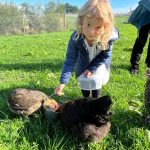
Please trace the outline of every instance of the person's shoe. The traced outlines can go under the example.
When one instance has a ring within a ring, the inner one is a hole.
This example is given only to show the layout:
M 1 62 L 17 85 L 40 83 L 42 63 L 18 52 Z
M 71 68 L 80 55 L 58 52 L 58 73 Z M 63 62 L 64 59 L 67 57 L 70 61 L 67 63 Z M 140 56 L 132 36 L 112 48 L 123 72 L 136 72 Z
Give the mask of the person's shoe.
M 150 116 L 147 116 L 145 119 L 145 125 L 150 125 Z
M 146 71 L 146 76 L 149 77 L 150 77 L 150 68 L 147 68 Z
M 131 67 L 130 70 L 130 74 L 133 75 L 137 75 L 139 72 L 139 70 L 135 68 Z

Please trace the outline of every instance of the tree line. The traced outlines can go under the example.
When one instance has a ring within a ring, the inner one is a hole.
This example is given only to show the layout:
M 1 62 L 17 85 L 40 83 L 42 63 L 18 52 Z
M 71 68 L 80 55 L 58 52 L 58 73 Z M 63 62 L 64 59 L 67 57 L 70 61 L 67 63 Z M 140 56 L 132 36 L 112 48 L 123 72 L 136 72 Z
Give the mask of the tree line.
M 30 33 L 36 33 L 45 32 L 58 31 L 67 28 L 66 20 L 65 19 L 65 15 L 69 13 L 75 14 L 79 11 L 77 6 L 73 6 L 68 3 L 64 4 L 57 3 L 54 1 L 50 1 L 44 5 L 38 4 L 32 5 L 25 2 L 20 5 L 19 6 L 12 3 L 0 3 L 0 33 L 1 35 L 8 34 Z

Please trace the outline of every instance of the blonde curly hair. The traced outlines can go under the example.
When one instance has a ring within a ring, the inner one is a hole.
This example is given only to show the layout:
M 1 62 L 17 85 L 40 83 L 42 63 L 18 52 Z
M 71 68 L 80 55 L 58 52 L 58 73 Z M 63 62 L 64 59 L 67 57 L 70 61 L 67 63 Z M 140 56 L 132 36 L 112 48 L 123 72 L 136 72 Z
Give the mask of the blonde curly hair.
M 114 24 L 114 18 L 111 7 L 110 6 L 109 0 L 88 0 L 79 11 L 78 14 L 76 21 L 76 26 L 77 34 L 79 35 L 81 33 L 83 34 L 82 30 L 82 26 L 83 20 L 85 17 L 95 17 L 101 20 L 100 29 L 100 34 L 101 34 L 99 39 L 95 39 L 97 40 L 95 42 L 99 44 L 104 50 L 107 49 L 108 45 L 108 43 L 110 36 L 111 36 Z

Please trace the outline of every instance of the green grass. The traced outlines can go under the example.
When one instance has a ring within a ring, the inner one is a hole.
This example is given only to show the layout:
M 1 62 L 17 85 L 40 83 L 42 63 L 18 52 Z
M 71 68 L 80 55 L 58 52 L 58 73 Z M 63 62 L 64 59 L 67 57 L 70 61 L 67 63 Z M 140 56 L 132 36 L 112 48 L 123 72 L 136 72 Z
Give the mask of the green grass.
M 74 139 L 65 132 L 61 126 L 60 122 L 55 121 L 51 122 L 46 122 L 42 114 L 40 111 L 36 113 L 31 117 L 27 118 L 22 118 L 11 113 L 6 103 L 7 97 L 11 90 L 20 87 L 41 90 L 49 95 L 53 94 L 54 89 L 59 83 L 60 72 L 65 55 L 65 52 L 71 32 L 60 32 L 58 33 L 20 36 L 0 37 L 0 150 L 60 150 L 75 149 Z M 145 126 L 142 116 L 146 114 L 143 103 L 144 99 L 144 89 L 146 80 L 145 73 L 145 65 L 144 63 L 146 55 L 146 46 L 140 62 L 140 73 L 136 76 L 132 76 L 129 74 L 130 58 L 131 50 L 137 35 L 136 29 L 131 25 L 118 21 L 117 26 L 120 31 L 120 39 L 114 43 L 112 64 L 111 69 L 111 74 L 109 83 L 103 87 L 102 94 L 103 95 L 109 94 L 112 98 L 113 102 L 112 108 L 111 108 L 114 113 L 111 118 L 111 130 L 107 137 L 103 141 L 96 143 L 91 143 L 89 147 L 93 150 L 148 150 L 150 146 L 150 134 L 149 127 Z M 57 100 L 63 100 L 61 101 L 69 100 L 80 97 L 82 96 L 78 87 L 78 83 L 74 76 L 73 76 L 64 91 L 67 98 L 60 98 L 56 97 Z

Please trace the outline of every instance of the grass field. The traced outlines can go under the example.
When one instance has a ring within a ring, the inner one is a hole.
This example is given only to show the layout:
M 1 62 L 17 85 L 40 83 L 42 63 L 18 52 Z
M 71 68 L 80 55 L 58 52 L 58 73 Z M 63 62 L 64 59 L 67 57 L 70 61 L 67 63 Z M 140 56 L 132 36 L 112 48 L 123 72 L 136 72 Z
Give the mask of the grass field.
M 7 97 L 12 89 L 19 87 L 41 90 L 49 95 L 53 94 L 54 89 L 58 85 L 61 67 L 65 56 L 65 52 L 71 32 L 61 32 L 55 33 L 33 35 L 0 37 L 0 150 L 74 150 L 75 148 L 74 139 L 63 131 L 60 122 L 55 121 L 47 123 L 42 116 L 42 112 L 39 111 L 29 118 L 25 118 L 19 117 L 11 113 L 6 103 Z M 103 141 L 96 143 L 91 143 L 90 146 L 91 150 L 150 150 L 150 134 L 149 127 L 144 125 L 143 115 L 146 114 L 143 103 L 144 99 L 144 89 L 146 80 L 145 73 L 145 68 L 146 46 L 140 62 L 140 71 L 138 76 L 131 76 L 129 73 L 129 63 L 131 51 L 134 42 L 137 35 L 136 29 L 134 27 L 119 20 L 116 25 L 120 32 L 120 39 L 114 43 L 112 64 L 111 69 L 111 74 L 109 83 L 103 87 L 102 95 L 108 94 L 112 97 L 113 103 L 111 110 L 115 113 L 111 117 L 111 130 L 107 137 Z M 62 98 L 56 96 L 56 100 L 61 101 L 69 100 L 80 97 L 82 96 L 78 87 L 78 83 L 74 76 L 73 76 L 64 91 L 67 98 L 61 97 Z

